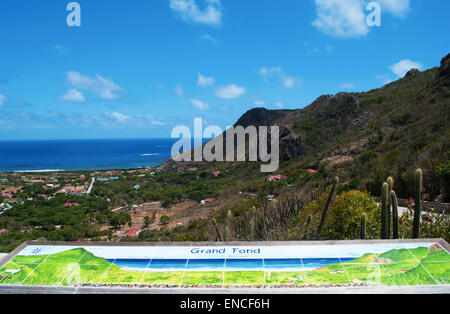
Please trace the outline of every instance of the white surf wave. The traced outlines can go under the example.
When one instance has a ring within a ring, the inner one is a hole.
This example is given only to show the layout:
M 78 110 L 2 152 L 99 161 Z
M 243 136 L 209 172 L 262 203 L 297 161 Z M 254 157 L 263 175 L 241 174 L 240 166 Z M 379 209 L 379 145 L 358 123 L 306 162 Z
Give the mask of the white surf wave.
M 58 169 L 45 169 L 43 170 L 19 170 L 13 171 L 11 172 L 18 173 L 37 173 L 54 172 L 61 172 L 66 170 Z

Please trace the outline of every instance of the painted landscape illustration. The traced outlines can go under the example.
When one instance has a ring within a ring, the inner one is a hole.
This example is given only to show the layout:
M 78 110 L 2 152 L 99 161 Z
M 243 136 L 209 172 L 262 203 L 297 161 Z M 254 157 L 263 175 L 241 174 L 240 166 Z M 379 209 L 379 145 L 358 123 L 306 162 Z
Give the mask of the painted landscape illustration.
M 253 286 L 254 287 L 284 287 L 379 286 L 445 285 L 450 284 L 450 254 L 438 244 L 415 246 L 390 245 L 391 247 L 378 248 L 375 244 L 371 248 L 375 253 L 367 252 L 358 257 L 348 257 L 349 247 L 338 248 L 343 257 L 301 257 L 301 252 L 306 252 L 304 247 L 291 246 L 289 257 L 274 257 L 276 255 L 282 256 L 286 249 L 274 249 L 269 258 L 253 257 L 247 255 L 243 258 L 233 256 L 228 258 L 218 257 L 200 258 L 189 256 L 182 258 L 176 253 L 173 258 L 103 258 L 92 253 L 92 247 L 78 247 L 59 249 L 57 253 L 47 254 L 38 247 L 29 248 L 27 253 L 20 253 L 0 269 L 0 285 L 69 286 L 107 287 L 112 286 L 135 287 L 205 287 L 212 288 Z M 135 251 L 145 252 L 145 248 L 134 248 Z M 109 254 L 115 250 L 106 248 Z M 297 251 L 299 257 L 294 257 Z

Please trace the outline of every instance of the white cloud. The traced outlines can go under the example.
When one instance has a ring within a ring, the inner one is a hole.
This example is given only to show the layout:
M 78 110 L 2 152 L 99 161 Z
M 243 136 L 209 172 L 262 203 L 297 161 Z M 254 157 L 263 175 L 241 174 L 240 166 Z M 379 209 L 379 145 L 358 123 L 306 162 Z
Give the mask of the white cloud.
M 207 87 L 213 85 L 215 83 L 215 79 L 211 77 L 206 77 L 199 73 L 198 74 L 198 78 L 197 85 L 200 86 Z
M 6 102 L 7 101 L 6 97 L 2 94 L 0 92 L 0 106 L 3 106 Z
M 199 35 L 199 39 L 207 41 L 214 44 L 217 44 L 217 40 L 212 36 L 208 34 L 204 34 L 200 36 Z
M 378 0 L 376 1 L 380 3 L 382 9 L 387 11 L 393 15 L 397 17 L 405 17 L 409 11 L 410 7 L 410 0 Z
M 362 0 L 314 0 L 317 8 L 317 18 L 313 22 L 313 26 L 326 34 L 341 37 L 354 37 L 365 36 L 369 31 L 369 27 L 366 22 L 366 16 L 363 11 Z
M 254 101 L 254 106 L 259 107 L 264 107 L 265 109 L 266 105 L 263 101 Z
M 280 109 L 284 108 L 284 103 L 282 102 L 277 102 L 274 104 L 275 108 Z
M 423 65 L 422 63 L 406 59 L 392 65 L 389 67 L 392 72 L 398 77 L 400 78 L 405 76 L 408 71 L 414 68 L 421 70 L 423 69 Z
M 84 95 L 79 91 L 75 89 L 69 89 L 66 94 L 62 95 L 60 98 L 62 100 L 70 102 L 84 102 L 85 100 Z
M 247 90 L 243 87 L 238 86 L 234 84 L 226 86 L 222 87 L 221 87 L 216 90 L 216 95 L 221 98 L 224 99 L 234 99 L 239 97 L 245 94 Z
M 119 98 L 118 92 L 122 90 L 122 88 L 116 84 L 110 79 L 105 78 L 97 74 L 95 77 L 91 77 L 81 74 L 77 72 L 72 71 L 66 73 L 69 83 L 76 88 L 87 90 L 94 93 L 98 95 L 103 99 L 109 99 L 107 100 L 115 99 Z
M 277 76 L 285 87 L 290 89 L 296 86 L 301 86 L 302 82 L 303 81 L 299 78 L 295 78 L 297 77 L 290 76 L 284 73 L 281 67 L 276 67 L 266 68 L 264 67 L 260 69 L 259 73 L 263 78 L 263 79 L 267 81 L 270 77 Z
M 350 90 L 355 88 L 355 83 L 351 82 L 347 82 L 349 83 L 344 83 L 340 85 L 340 88 L 346 90 Z
M 190 101 L 191 105 L 197 109 L 202 110 L 208 110 L 210 108 L 208 103 L 206 103 L 200 100 L 194 99 L 190 99 Z
M 348 38 L 361 37 L 365 36 L 369 33 L 370 28 L 367 24 L 367 15 L 371 12 L 366 10 L 368 4 L 371 0 L 315 0 L 317 12 L 317 18 L 313 21 L 312 25 L 324 33 L 332 36 Z M 410 5 L 410 0 L 378 0 L 381 6 L 382 14 L 386 12 L 396 17 L 405 17 L 409 11 Z
M 390 76 L 391 75 L 385 74 L 381 74 L 383 75 L 375 75 L 376 80 L 381 81 L 383 84 L 384 85 L 388 84 L 394 81 L 393 80 Z
M 123 123 L 128 121 L 133 119 L 132 118 L 128 116 L 122 114 L 120 113 L 115 112 L 111 113 L 106 113 L 106 116 L 113 118 L 119 122 Z
M 222 16 L 220 0 L 170 0 L 170 8 L 175 12 L 183 19 L 190 22 L 199 23 L 209 25 L 220 25 Z
M 110 113 L 108 112 L 97 114 L 88 114 L 72 113 L 68 114 L 52 111 L 47 111 L 43 114 L 21 111 L 0 111 L 0 116 L 4 125 L 10 128 L 19 129 L 26 128 L 47 129 L 58 128 L 70 128 L 75 125 L 77 125 L 83 128 L 108 129 L 112 128 L 117 129 L 129 130 L 130 128 L 143 130 L 157 128 L 168 123 L 163 120 L 159 120 L 150 115 L 145 115 L 127 116 L 123 114 L 115 112 Z
M 174 91 L 177 96 L 182 96 L 184 95 L 184 91 L 182 86 L 178 84 L 178 85 L 175 86 Z
M 60 53 L 65 54 L 71 53 L 70 52 L 70 50 L 64 46 L 59 44 L 56 44 L 53 48 Z

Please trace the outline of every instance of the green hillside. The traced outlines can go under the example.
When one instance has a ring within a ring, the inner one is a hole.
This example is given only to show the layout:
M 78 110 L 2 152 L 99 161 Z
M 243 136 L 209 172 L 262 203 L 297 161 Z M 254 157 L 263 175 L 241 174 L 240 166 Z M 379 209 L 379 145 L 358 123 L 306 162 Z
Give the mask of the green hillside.
M 412 74 L 378 89 L 360 93 L 344 93 L 319 97 L 313 104 L 301 110 L 277 112 L 273 113 L 274 119 L 266 119 L 271 124 L 283 127 L 282 156 L 286 162 L 283 166 L 290 178 L 297 178 L 298 169 L 312 168 L 321 170 L 324 174 L 337 175 L 354 188 L 366 188 L 377 196 L 382 182 L 390 175 L 394 176 L 397 194 L 405 198 L 410 197 L 413 186 L 413 172 L 419 167 L 425 170 L 425 190 L 432 198 L 436 197 L 449 187 L 450 183 L 436 176 L 436 169 L 450 159 L 449 137 L 450 133 L 450 76 L 444 70 L 450 62 L 449 56 L 443 59 L 441 68 L 436 68 Z M 242 119 L 249 124 L 256 121 L 246 118 Z M 270 115 L 263 108 L 254 111 L 264 111 L 266 115 Z M 260 119 L 257 124 L 264 124 Z M 255 113 L 247 113 L 251 116 Z

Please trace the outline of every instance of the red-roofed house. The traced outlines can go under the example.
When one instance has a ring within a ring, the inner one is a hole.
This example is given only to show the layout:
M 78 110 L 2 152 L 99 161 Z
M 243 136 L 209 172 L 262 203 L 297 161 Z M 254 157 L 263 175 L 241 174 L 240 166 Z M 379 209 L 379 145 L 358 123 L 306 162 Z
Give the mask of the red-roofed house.
M 317 170 L 309 169 L 305 170 L 309 173 L 314 174 L 318 172 Z
M 279 181 L 286 178 L 285 176 L 279 175 L 274 175 L 270 176 L 268 180 L 270 181 L 268 182 Z
M 78 207 L 80 205 L 77 203 L 72 203 L 68 202 L 63 205 L 66 207 L 70 207 L 74 206 Z
M 6 232 L 6 229 L 1 229 L 0 231 L 0 235 Z
M 132 230 L 131 228 L 127 234 L 128 237 L 133 237 L 139 235 L 139 234 L 141 231 L 140 229 L 136 228 L 132 228 Z
M 10 193 L 2 193 L 1 196 L 3 197 L 12 198 L 12 194 Z
M 221 174 L 223 173 L 220 171 L 215 171 L 212 173 L 216 176 L 220 175 Z
M 208 198 L 204 200 L 206 201 L 205 202 L 209 203 L 214 201 L 217 199 L 213 198 Z

